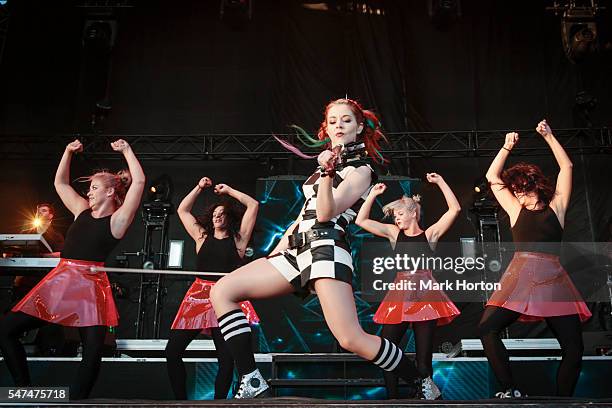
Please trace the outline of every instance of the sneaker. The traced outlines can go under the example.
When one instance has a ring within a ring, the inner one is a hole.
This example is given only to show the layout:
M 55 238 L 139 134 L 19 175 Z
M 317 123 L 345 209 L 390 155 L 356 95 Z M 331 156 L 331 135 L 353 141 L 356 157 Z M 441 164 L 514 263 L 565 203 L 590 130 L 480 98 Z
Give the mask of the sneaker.
M 429 377 L 416 379 L 415 382 L 417 386 L 417 398 L 427 400 L 435 400 L 441 398 L 441 392 L 431 377 L 430 375 Z
M 521 393 L 519 389 L 510 388 L 505 391 L 496 393 L 494 397 L 502 399 L 513 398 L 520 398 L 526 396 Z
M 234 397 L 236 399 L 250 399 L 255 398 L 259 396 L 263 396 L 263 393 L 269 389 L 269 386 L 262 376 L 258 369 L 257 369 L 252 372 L 243 376 L 242 376 L 239 388 L 237 392 Z

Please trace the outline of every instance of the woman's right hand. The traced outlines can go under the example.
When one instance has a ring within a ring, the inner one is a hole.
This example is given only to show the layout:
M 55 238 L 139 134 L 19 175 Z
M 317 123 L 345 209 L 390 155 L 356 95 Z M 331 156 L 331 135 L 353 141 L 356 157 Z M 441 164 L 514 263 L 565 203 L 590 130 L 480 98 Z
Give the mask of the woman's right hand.
M 377 196 L 383 194 L 387 188 L 387 186 L 383 183 L 376 183 L 370 191 L 369 195 L 373 196 Z
M 202 177 L 198 183 L 198 187 L 201 189 L 204 189 L 209 187 L 212 185 L 212 181 L 211 179 L 207 177 Z
M 333 169 L 338 156 L 337 153 L 334 152 L 330 150 L 323 150 L 319 155 L 317 159 L 320 166 L 321 166 L 326 170 L 331 170 Z
M 514 147 L 516 143 L 518 143 L 519 138 L 519 134 L 516 132 L 511 132 L 506 134 L 504 146 L 503 147 L 510 150 Z
M 83 150 L 83 146 L 81 142 L 77 139 L 76 138 L 73 142 L 69 143 L 66 147 L 66 151 L 70 153 L 75 153 L 84 151 Z

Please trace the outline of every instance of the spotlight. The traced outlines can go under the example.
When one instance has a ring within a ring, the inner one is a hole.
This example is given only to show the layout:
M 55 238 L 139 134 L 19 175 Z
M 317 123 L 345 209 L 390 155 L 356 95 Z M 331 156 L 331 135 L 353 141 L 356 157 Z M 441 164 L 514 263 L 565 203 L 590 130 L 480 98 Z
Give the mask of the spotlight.
M 597 38 L 598 38 L 597 25 L 595 18 L 598 11 L 604 8 L 597 5 L 597 0 L 583 1 L 569 0 L 563 3 L 555 2 L 553 7 L 549 7 L 546 9 L 554 11 L 556 15 L 561 14 L 561 26 L 563 47 L 567 58 L 573 63 L 578 63 L 584 60 L 598 49 Z
M 593 96 L 583 91 L 577 93 L 575 100 L 576 106 L 588 112 L 592 112 L 596 108 L 598 104 L 598 99 Z
M 171 180 L 169 176 L 165 174 L 155 179 L 151 184 L 150 183 L 147 202 L 170 202 L 172 191 L 172 184 Z
M 109 50 L 113 47 L 116 39 L 117 29 L 117 20 L 98 19 L 96 20 L 88 20 L 85 22 L 82 39 L 83 43 L 83 46 L 92 46 L 98 48 Z
M 576 21 L 562 21 L 562 33 L 563 45 L 567 58 L 574 63 L 580 62 L 586 58 L 597 50 L 597 27 L 595 21 L 574 22 Z
M 489 189 L 489 184 L 488 180 L 484 177 L 481 177 L 474 182 L 474 190 L 476 193 L 480 193 L 485 194 Z
M 34 228 L 37 228 L 41 226 L 42 224 L 42 220 L 40 218 L 36 217 L 32 220 L 32 224 Z
M 574 117 L 574 121 L 577 126 L 584 127 L 592 127 L 591 114 L 598 106 L 598 100 L 593 96 L 583 91 L 577 93 L 573 110 Z
M 487 212 L 494 211 L 498 208 L 498 204 L 492 195 L 490 188 L 490 185 L 487 179 L 483 176 L 475 180 L 474 185 L 473 205 L 471 211 L 476 212 Z

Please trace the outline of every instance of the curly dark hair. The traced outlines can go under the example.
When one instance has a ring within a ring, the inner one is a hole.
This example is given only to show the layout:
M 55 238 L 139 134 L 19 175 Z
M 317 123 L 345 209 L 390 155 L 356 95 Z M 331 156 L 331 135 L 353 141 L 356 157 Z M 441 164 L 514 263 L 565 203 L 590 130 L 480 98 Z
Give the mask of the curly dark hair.
M 226 198 L 222 198 L 217 201 L 207 206 L 202 214 L 196 218 L 198 225 L 202 227 L 204 231 L 204 234 L 214 233 L 214 229 L 212 220 L 214 209 L 220 206 L 224 207 L 224 212 L 226 216 L 226 227 L 232 237 L 240 238 L 240 234 L 239 234 L 242 217 L 244 213 L 244 209 L 233 200 Z
M 555 193 L 555 189 L 552 180 L 544 175 L 540 168 L 533 164 L 521 162 L 503 171 L 501 178 L 505 186 L 513 193 L 536 193 L 539 202 L 547 206 L 551 201 Z

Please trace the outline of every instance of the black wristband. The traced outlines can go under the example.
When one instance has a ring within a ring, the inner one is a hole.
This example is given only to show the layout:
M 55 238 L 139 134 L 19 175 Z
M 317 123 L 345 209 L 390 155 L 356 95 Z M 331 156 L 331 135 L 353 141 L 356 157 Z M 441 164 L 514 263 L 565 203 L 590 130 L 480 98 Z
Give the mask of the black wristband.
M 324 166 L 319 166 L 318 169 L 321 177 L 326 177 L 328 176 L 333 177 L 335 174 L 335 169 L 333 168 L 328 170 L 323 167 Z
M 509 149 L 504 146 L 502 146 L 502 149 L 504 149 L 508 151 L 509 152 L 511 152 L 511 149 Z

